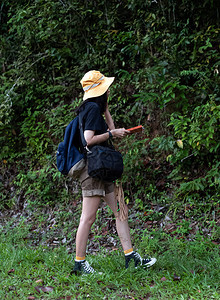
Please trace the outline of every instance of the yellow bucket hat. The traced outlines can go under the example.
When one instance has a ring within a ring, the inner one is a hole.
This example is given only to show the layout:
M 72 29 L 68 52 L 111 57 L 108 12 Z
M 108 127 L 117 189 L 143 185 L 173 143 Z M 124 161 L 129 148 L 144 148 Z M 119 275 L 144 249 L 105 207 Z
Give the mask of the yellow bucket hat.
M 106 77 L 98 71 L 92 70 L 85 74 L 80 82 L 84 91 L 83 101 L 89 98 L 97 97 L 102 95 L 107 91 L 109 87 L 113 82 L 115 77 Z

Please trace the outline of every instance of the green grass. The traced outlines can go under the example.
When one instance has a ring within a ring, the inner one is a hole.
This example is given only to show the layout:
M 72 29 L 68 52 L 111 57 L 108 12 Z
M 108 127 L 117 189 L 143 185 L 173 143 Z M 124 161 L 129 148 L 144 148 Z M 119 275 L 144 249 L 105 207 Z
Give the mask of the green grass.
M 142 255 L 147 253 L 154 254 L 159 261 L 150 269 L 136 269 L 132 266 L 129 270 L 124 270 L 124 259 L 122 251 L 107 252 L 105 248 L 100 247 L 99 255 L 92 255 L 88 254 L 87 259 L 96 270 L 104 274 L 100 275 L 75 276 L 71 273 L 73 266 L 73 254 L 69 254 L 65 246 L 60 246 L 54 249 L 41 246 L 34 247 L 29 245 L 26 239 L 28 226 L 23 224 L 0 235 L 0 299 L 27 299 L 31 296 L 39 299 L 137 299 L 219 299 L 219 268 L 220 262 L 218 245 L 204 239 L 198 234 L 194 241 L 172 238 L 168 235 L 158 230 L 151 232 L 144 231 L 141 236 L 134 236 L 135 240 L 139 239 L 138 250 Z M 36 291 L 37 286 L 48 286 L 53 287 L 50 292 Z M 43 282 L 37 283 L 40 278 Z

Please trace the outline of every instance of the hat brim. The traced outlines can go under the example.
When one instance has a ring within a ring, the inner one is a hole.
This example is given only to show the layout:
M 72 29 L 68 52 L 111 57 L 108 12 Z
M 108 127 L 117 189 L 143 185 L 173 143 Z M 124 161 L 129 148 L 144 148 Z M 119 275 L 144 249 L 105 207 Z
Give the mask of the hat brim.
M 116 77 L 104 77 L 104 79 L 99 85 L 95 87 L 90 89 L 84 93 L 83 100 L 84 101 L 90 98 L 92 98 L 100 96 L 104 94 L 108 89 L 113 82 L 115 78 Z

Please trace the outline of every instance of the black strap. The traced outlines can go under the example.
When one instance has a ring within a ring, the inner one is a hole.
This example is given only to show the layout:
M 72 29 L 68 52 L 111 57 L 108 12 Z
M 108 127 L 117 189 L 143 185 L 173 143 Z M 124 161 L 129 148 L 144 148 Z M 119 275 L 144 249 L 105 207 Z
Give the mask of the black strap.
M 84 153 L 87 153 L 88 152 L 87 143 L 84 136 L 84 128 L 83 124 L 84 118 L 84 114 L 85 113 L 81 112 L 79 114 L 79 127 L 81 140 L 84 151 L 85 149 Z M 113 145 L 112 140 L 110 137 L 108 140 L 108 147 L 114 149 L 115 149 Z
M 81 111 L 81 113 L 79 113 L 79 126 L 81 141 L 84 149 L 87 145 L 87 143 L 84 136 L 84 132 L 83 123 L 84 115 Z

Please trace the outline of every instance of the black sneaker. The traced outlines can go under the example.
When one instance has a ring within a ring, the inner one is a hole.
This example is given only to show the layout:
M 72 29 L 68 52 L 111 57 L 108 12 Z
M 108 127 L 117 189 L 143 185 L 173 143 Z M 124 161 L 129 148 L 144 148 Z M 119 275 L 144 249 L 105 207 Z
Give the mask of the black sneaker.
M 75 267 L 74 265 L 73 273 L 78 274 L 78 273 L 87 274 L 91 274 L 95 273 L 95 271 L 85 259 L 84 261 L 80 261 L 80 262 L 75 261 Z
M 149 267 L 156 263 L 156 258 L 144 258 L 143 260 L 139 253 L 135 252 L 132 253 L 132 254 L 125 256 L 125 266 L 127 269 L 131 260 L 134 260 L 135 266 L 136 269 L 139 265 L 145 267 Z

